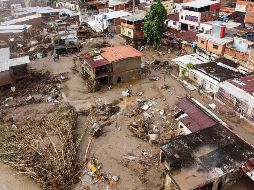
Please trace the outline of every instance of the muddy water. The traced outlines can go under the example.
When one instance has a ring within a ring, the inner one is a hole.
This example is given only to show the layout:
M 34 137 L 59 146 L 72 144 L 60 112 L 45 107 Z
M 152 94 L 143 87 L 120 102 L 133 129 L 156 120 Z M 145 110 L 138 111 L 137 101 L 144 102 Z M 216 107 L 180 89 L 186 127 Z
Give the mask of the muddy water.
M 37 184 L 31 179 L 22 174 L 16 174 L 19 172 L 11 168 L 4 164 L 0 163 L 0 190 L 41 190 Z

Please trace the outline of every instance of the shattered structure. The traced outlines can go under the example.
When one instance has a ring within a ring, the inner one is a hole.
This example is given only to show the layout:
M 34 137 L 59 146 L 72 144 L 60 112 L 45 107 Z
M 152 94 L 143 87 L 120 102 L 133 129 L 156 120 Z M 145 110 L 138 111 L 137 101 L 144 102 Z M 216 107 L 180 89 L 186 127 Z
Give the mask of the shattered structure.
M 161 161 L 166 168 L 165 189 L 183 190 L 214 189 L 224 189 L 230 186 L 239 180 L 244 173 L 241 168 L 243 164 L 254 156 L 254 148 L 224 127 L 220 125 L 216 126 L 210 127 L 177 139 L 171 141 L 161 146 Z
M 28 56 L 10 59 L 10 49 L 8 48 L 3 48 L 1 49 L 0 50 L 0 58 L 1 56 L 0 63 L 0 86 L 6 85 L 8 84 L 15 83 L 15 81 L 24 77 L 27 73 L 27 64 L 30 63 L 29 57 Z

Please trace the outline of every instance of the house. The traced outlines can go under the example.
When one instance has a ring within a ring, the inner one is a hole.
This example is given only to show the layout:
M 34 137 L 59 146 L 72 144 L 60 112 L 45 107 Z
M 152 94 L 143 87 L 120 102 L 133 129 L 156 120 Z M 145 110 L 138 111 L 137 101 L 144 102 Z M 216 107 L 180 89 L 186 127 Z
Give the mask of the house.
M 254 123 L 254 75 L 249 75 L 251 76 L 242 77 L 228 80 L 224 82 L 219 85 L 219 89 L 215 97 L 220 101 L 232 107 L 235 111 L 239 113 L 250 121 Z
M 213 119 L 206 113 L 197 106 L 190 98 L 184 97 L 185 98 L 180 98 L 175 105 L 175 110 L 174 108 L 175 113 L 174 117 L 178 122 L 178 127 L 179 135 L 186 135 L 197 132 L 197 131 L 210 127 L 217 125 L 217 122 Z
M 181 30 L 191 30 L 198 29 L 201 22 L 211 21 L 212 20 L 216 20 L 218 16 L 220 7 L 220 3 L 216 1 L 206 0 L 195 0 L 190 2 L 184 3 L 182 5 L 182 9 L 179 14 L 179 20 L 181 24 Z
M 213 26 L 214 25 L 224 25 L 225 27 L 225 34 L 233 34 L 233 30 L 236 28 L 241 26 L 241 23 L 236 22 L 229 20 L 227 22 L 221 21 L 215 20 L 217 21 L 209 21 L 200 23 L 199 30 L 200 32 L 208 34 L 211 33 Z
M 96 52 L 95 55 L 86 54 L 83 56 L 84 64 L 84 74 L 90 77 L 94 80 L 101 84 L 110 83 L 115 84 L 119 82 L 126 82 L 133 78 L 138 78 L 141 67 L 141 58 L 143 55 L 143 53 L 128 45 L 126 46 L 121 46 L 102 48 L 100 52 Z
M 234 61 L 238 63 L 251 70 L 254 70 L 254 65 L 252 64 L 251 63 L 251 57 L 254 51 L 254 42 L 252 42 L 242 37 L 234 37 L 232 42 L 226 44 L 226 46 L 224 56 L 225 57 Z
M 198 190 L 202 189 L 207 190 L 221 190 L 229 187 L 239 181 L 244 174 L 241 167 L 250 159 L 254 157 L 254 148 L 223 126 L 221 125 L 218 125 L 206 128 L 170 141 L 164 144 L 159 148 L 161 149 L 160 158 L 161 162 L 165 169 L 164 190 Z
M 10 84 L 14 84 L 16 81 L 17 80 L 21 79 L 25 76 L 27 75 L 27 64 L 30 63 L 29 57 L 28 56 L 10 59 L 10 49 L 8 48 L 3 48 L 1 49 L 0 50 L 0 86 L 2 86 Z
M 62 0 L 64 1 L 60 1 L 56 2 L 56 7 L 59 8 L 64 8 L 68 9 L 72 11 L 78 11 L 79 9 L 79 5 L 77 1 L 73 0 Z
M 167 20 L 166 21 L 167 27 L 175 30 L 180 31 L 181 29 L 181 23 L 179 21 L 179 13 L 177 13 L 169 15 Z
M 14 36 L 12 35 L 19 34 L 20 36 L 24 36 L 23 35 L 25 31 L 29 31 L 31 29 L 31 25 L 24 25 L 26 26 L 22 25 L 0 25 L 0 40 L 9 41 L 9 38 L 12 37 Z
M 139 40 L 144 38 L 144 34 L 142 30 L 144 23 L 145 12 L 141 11 L 143 12 L 136 12 L 129 16 L 123 17 L 122 16 L 121 29 L 121 35 L 122 35 L 127 38 L 133 40 Z
M 110 10 L 115 11 L 125 10 L 131 7 L 130 6 L 129 4 L 131 2 L 128 0 L 109 0 L 108 5 Z
M 195 65 L 194 64 L 193 69 L 189 69 L 188 74 L 188 78 L 198 85 L 201 90 L 213 96 L 216 94 L 219 89 L 219 84 L 224 81 L 231 79 L 237 78 L 248 75 L 252 72 L 251 71 L 232 61 L 224 58 L 219 58 L 212 61 L 206 63 Z
M 79 15 L 79 19 L 80 23 L 88 22 L 90 17 L 94 15 L 105 13 L 109 12 L 108 5 L 108 1 L 87 1 L 89 2 L 82 3 L 80 6 Z
M 88 21 L 88 23 L 93 30 L 97 32 L 103 31 L 107 29 L 111 30 L 110 29 L 110 26 L 113 32 L 120 33 L 121 28 L 120 26 L 122 21 L 122 17 L 125 17 L 131 15 L 131 13 L 123 11 L 113 11 L 111 12 L 95 15 L 94 16 L 94 20 L 90 21 Z
M 233 38 L 231 37 L 226 37 L 225 34 L 226 30 L 226 26 L 221 24 L 213 24 L 211 34 L 202 33 L 198 34 L 197 33 L 198 39 L 198 48 L 205 50 L 208 54 L 212 55 L 213 54 L 221 56 L 223 56 L 225 51 L 226 45 L 228 43 L 233 41 Z
M 161 2 L 166 10 L 168 15 L 175 13 L 174 12 L 174 1 L 172 0 L 162 0 Z
M 77 35 L 77 31 L 73 30 L 69 30 L 65 31 L 59 31 L 56 36 L 53 37 L 53 39 L 54 49 L 57 54 L 66 53 L 68 53 L 70 51 L 78 51 L 80 46 L 79 41 Z
M 187 55 L 176 58 L 172 60 L 179 66 L 179 77 L 183 78 L 187 78 L 193 82 L 203 91 L 213 96 L 218 91 L 220 83 L 229 79 L 237 78 L 249 75 L 252 71 L 228 59 L 224 58 L 209 57 L 204 53 L 199 52 L 199 53 Z

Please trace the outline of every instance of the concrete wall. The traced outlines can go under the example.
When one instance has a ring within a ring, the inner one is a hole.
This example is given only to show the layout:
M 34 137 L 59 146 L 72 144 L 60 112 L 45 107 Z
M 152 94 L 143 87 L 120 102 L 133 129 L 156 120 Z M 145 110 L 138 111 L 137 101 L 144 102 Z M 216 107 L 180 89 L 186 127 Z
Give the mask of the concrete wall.
M 113 74 L 112 83 L 115 84 L 118 82 L 127 82 L 127 81 L 138 77 L 139 76 L 139 72 L 141 67 L 141 57 L 136 57 L 138 58 L 133 58 L 122 60 L 112 63 L 113 67 Z
M 181 31 L 181 23 L 176 21 L 169 20 L 167 24 L 169 28 L 171 28 L 179 31 L 180 29 Z
M 207 50 L 208 40 L 204 39 L 199 37 L 198 40 L 198 46 L 199 48 Z
M 182 10 L 179 15 L 179 22 L 190 25 L 198 27 L 196 26 L 199 26 L 201 18 L 201 13 L 197 12 L 195 12 L 187 10 Z M 194 21 L 189 21 L 191 20 L 187 19 L 186 18 L 187 15 L 187 18 L 190 17 L 196 18 L 198 20 Z
M 202 87 L 202 90 L 206 91 L 208 93 L 212 93 L 214 94 L 218 92 L 219 88 L 219 82 L 215 80 L 207 75 L 195 69 L 191 69 L 189 72 L 189 79 L 196 83 L 199 87 Z
M 136 57 L 138 58 L 131 58 L 122 60 L 112 63 L 113 67 L 113 71 L 114 75 L 116 73 L 124 72 L 132 70 L 139 69 L 141 68 L 141 57 Z
M 132 29 L 122 26 L 121 29 L 121 34 L 125 36 L 133 39 L 134 36 L 133 31 L 134 33 L 133 29 Z
M 208 51 L 215 54 L 223 56 L 225 51 L 225 46 L 227 45 L 222 45 L 214 43 L 215 42 L 208 41 L 207 47 L 207 51 Z M 215 48 L 215 46 L 217 47 L 219 48 Z

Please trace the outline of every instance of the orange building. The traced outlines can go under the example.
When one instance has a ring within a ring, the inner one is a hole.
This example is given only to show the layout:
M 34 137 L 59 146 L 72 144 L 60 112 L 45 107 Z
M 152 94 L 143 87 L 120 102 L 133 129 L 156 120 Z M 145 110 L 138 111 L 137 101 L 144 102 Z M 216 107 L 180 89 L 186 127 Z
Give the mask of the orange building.
M 226 27 L 223 25 L 218 24 L 214 24 L 212 27 L 212 30 L 211 34 L 207 34 L 203 33 L 197 34 L 198 38 L 198 47 L 201 49 L 205 50 L 211 54 L 215 54 L 221 56 L 223 56 L 225 51 L 226 45 L 228 43 L 233 41 L 233 39 L 231 38 L 225 37 L 225 31 Z

